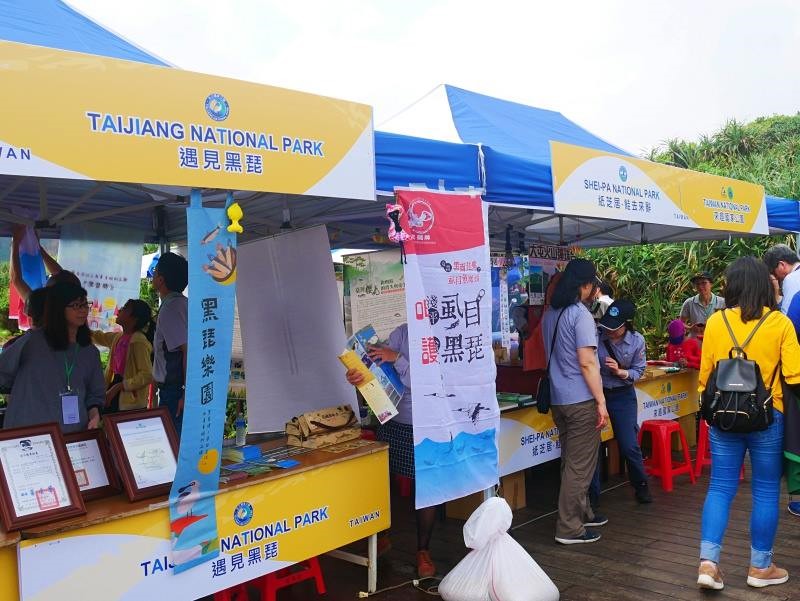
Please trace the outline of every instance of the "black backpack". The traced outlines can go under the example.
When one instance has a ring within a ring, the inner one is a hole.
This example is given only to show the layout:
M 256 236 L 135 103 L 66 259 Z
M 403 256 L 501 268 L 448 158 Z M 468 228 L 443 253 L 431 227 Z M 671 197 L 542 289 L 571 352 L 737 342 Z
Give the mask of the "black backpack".
M 748 360 L 745 348 L 764 321 L 768 318 L 772 311 L 767 312 L 759 321 L 744 343 L 740 346 L 733 333 L 724 311 L 722 316 L 734 345 L 729 352 L 729 358 L 718 361 L 707 382 L 701 397 L 701 414 L 708 424 L 727 432 L 745 433 L 765 430 L 773 421 L 772 385 L 779 369 L 779 362 L 773 373 L 769 388 L 765 386 L 760 369 L 755 361 Z

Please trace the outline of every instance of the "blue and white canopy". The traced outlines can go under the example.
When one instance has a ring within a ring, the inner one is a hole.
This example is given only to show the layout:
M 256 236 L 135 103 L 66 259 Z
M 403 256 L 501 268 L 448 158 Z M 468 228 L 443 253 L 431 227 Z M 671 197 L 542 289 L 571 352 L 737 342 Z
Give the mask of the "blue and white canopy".
M 597 246 L 728 237 L 725 232 L 554 215 L 549 141 L 554 140 L 620 154 L 630 154 L 586 130 L 559 113 L 499 99 L 447 85 L 441 85 L 405 110 L 378 127 L 381 131 L 376 132 L 377 171 L 380 191 L 390 189 L 390 185 L 405 186 L 417 182 L 426 182 L 430 187 L 443 178 L 446 189 L 463 187 L 465 178 L 471 178 L 467 185 L 474 185 L 476 176 L 486 191 L 485 199 L 492 203 L 492 230 L 498 236 L 508 224 L 534 239 Z M 767 196 L 768 222 L 772 231 L 800 231 L 800 206 L 796 201 Z M 429 159 L 430 144 L 434 139 L 447 144 L 437 147 L 435 161 Z M 467 153 L 466 148 L 475 148 L 481 165 L 476 172 L 473 168 L 475 155 Z M 402 138 L 402 154 L 394 142 Z

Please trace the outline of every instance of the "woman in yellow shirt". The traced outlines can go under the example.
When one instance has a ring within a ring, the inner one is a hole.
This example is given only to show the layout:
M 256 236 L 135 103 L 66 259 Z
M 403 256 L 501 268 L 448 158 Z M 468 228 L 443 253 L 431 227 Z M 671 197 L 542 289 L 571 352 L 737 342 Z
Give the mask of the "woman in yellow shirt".
M 91 331 L 94 344 L 110 348 L 109 360 L 105 373 L 106 388 L 105 413 L 135 409 L 142 409 L 147 406 L 149 386 L 152 380 L 152 339 L 154 326 L 150 307 L 141 299 L 129 299 L 119 311 L 115 321 L 123 328 L 122 332 L 111 332 Z
M 753 257 L 742 257 L 733 262 L 726 271 L 725 303 L 728 309 L 723 310 L 738 342 L 743 343 L 766 312 L 772 310 L 745 349 L 748 359 L 756 361 L 767 387 L 772 386 L 774 421 L 766 430 L 748 433 L 730 433 L 711 426 L 710 431 L 712 462 L 711 478 L 703 510 L 701 532 L 700 562 L 698 581 L 699 587 L 718 590 L 723 588 L 722 576 L 718 566 L 722 540 L 728 522 L 730 506 L 736 494 L 745 453 L 749 450 L 752 470 L 751 555 L 747 584 L 754 587 L 782 584 L 788 580 L 788 572 L 772 563 L 773 545 L 778 523 L 780 486 L 783 463 L 783 402 L 780 376 L 769 382 L 779 364 L 781 373 L 788 384 L 800 384 L 800 348 L 792 322 L 776 309 L 775 297 L 766 266 Z M 717 312 L 709 318 L 706 327 L 699 377 L 701 392 L 718 361 L 729 357 L 729 352 L 734 345 L 721 314 Z

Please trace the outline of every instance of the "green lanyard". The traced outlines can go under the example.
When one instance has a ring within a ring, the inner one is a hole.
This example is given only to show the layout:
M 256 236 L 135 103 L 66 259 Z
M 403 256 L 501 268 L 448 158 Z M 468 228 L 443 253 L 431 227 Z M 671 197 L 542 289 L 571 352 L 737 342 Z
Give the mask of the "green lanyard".
M 71 380 L 71 376 L 74 370 L 76 363 L 78 351 L 77 343 L 73 354 L 72 361 L 68 364 L 67 357 L 67 351 L 64 351 L 64 362 L 66 382 L 66 386 L 67 392 L 71 390 L 70 382 Z

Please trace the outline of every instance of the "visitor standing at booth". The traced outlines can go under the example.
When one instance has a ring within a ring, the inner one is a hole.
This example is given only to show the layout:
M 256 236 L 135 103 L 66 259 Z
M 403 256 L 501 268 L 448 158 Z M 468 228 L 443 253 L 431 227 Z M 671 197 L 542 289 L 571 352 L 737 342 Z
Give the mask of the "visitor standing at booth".
M 389 443 L 389 465 L 391 473 L 414 479 L 415 475 L 414 462 L 414 445 L 411 388 L 412 387 L 409 354 L 408 324 L 403 324 L 392 331 L 385 345 L 371 346 L 368 350 L 369 358 L 379 364 L 384 362 L 392 364 L 405 388 L 397 407 L 398 413 L 394 418 L 378 427 L 377 439 Z M 436 506 L 416 509 L 417 545 L 417 572 L 420 579 L 434 576 L 436 569 L 429 552 L 431 538 L 436 516 Z M 346 372 L 347 381 L 354 386 L 362 383 L 363 375 L 354 368 Z M 383 537 L 383 547 L 388 548 L 388 538 Z
M 599 322 L 600 332 L 598 350 L 603 390 L 612 427 L 621 453 L 626 461 L 631 485 L 634 489 L 636 501 L 643 504 L 652 502 L 640 447 L 638 441 L 638 404 L 634 384 L 643 376 L 646 366 L 645 338 L 634 329 L 632 322 L 635 312 L 635 305 L 627 299 L 620 299 L 611 304 Z
M 555 540 L 562 544 L 591 543 L 600 539 L 600 533 L 586 528 L 607 524 L 607 518 L 594 512 L 589 503 L 588 491 L 597 463 L 601 429 L 609 422 L 597 355 L 597 328 L 587 306 L 594 300 L 599 282 L 594 265 L 586 259 L 573 259 L 567 265 L 555 289 L 550 308 L 543 317 L 543 334 L 546 355 L 550 357 L 549 368 L 552 396 L 552 412 L 554 421 L 559 430 L 561 445 L 561 482 Z
M 691 282 L 698 294 L 686 299 L 681 307 L 680 318 L 689 327 L 692 336 L 702 341 L 704 334 L 705 325 L 708 319 L 714 312 L 725 308 L 725 301 L 723 297 L 715 295 L 712 291 L 712 275 L 708 272 L 699 272 L 691 278 Z
M 48 289 L 43 327 L 31 331 L 9 348 L 0 353 L 0 386 L 11 390 L 11 398 L 6 412 L 3 428 L 11 428 L 29 426 L 55 421 L 65 433 L 97 428 L 100 422 L 100 411 L 105 399 L 102 371 L 98 350 L 91 344 L 90 332 L 86 323 L 89 309 L 86 290 L 72 284 L 60 283 Z
M 158 404 L 168 409 L 177 433 L 180 437 L 183 413 L 188 335 L 188 298 L 182 294 L 188 284 L 188 264 L 185 258 L 172 252 L 165 252 L 160 258 L 153 274 L 152 285 L 158 293 L 161 303 L 156 323 L 153 346 L 153 379 L 158 389 Z
M 745 453 L 749 454 L 752 468 L 751 488 L 752 508 L 750 519 L 751 547 L 747 584 L 754 587 L 763 587 L 787 582 L 788 572 L 773 563 L 773 546 L 778 524 L 778 511 L 783 470 L 784 407 L 781 375 L 790 386 L 800 385 L 800 347 L 791 322 L 776 309 L 774 293 L 765 264 L 752 257 L 742 257 L 733 262 L 726 271 L 725 301 L 728 308 L 712 316 L 707 327 L 707 338 L 703 347 L 699 380 L 700 391 L 705 390 L 719 361 L 730 359 L 733 347 L 742 345 L 747 358 L 758 366 L 767 393 L 772 395 L 772 422 L 763 430 L 734 432 L 722 430 L 715 424 L 710 425 L 709 437 L 713 459 L 710 481 L 702 513 L 700 555 L 697 584 L 702 588 L 720 590 L 724 585 L 719 565 L 722 542 L 728 522 L 732 502 L 737 492 Z
M 800 338 L 800 257 L 788 246 L 784 244 L 777 244 L 766 251 L 762 259 L 766 266 L 771 277 L 775 279 L 780 284 L 781 298 L 779 305 L 780 309 L 790 320 L 794 326 L 796 335 Z M 800 501 L 790 500 L 787 509 L 791 514 L 800 517 Z
M 149 387 L 152 380 L 152 342 L 154 325 L 151 310 L 147 303 L 139 299 L 129 299 L 118 312 L 116 323 L 123 328 L 121 332 L 112 332 L 92 331 L 92 339 L 95 344 L 111 349 L 105 374 L 106 390 L 105 413 L 111 413 L 121 411 L 147 408 Z

